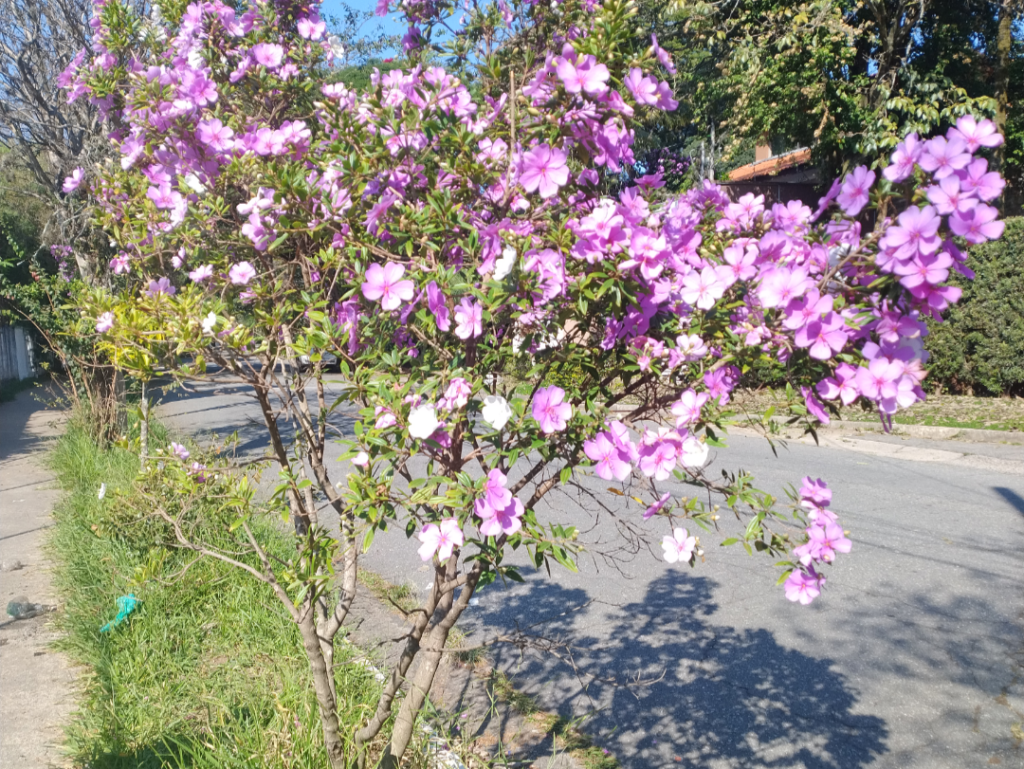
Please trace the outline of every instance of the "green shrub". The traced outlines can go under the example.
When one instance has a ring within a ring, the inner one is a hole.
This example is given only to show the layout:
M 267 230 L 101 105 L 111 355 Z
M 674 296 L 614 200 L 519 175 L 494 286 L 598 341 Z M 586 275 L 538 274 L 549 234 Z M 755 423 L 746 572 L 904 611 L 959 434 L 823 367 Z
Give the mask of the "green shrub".
M 940 389 L 956 393 L 1024 395 L 1024 217 L 1006 219 L 1005 233 L 1000 240 L 970 248 L 968 265 L 977 274 L 972 282 L 956 274 L 953 282 L 965 291 L 959 303 L 947 311 L 944 323 L 929 323 L 931 332 L 925 344 L 933 356 L 928 365 L 931 371 L 926 383 L 931 390 Z

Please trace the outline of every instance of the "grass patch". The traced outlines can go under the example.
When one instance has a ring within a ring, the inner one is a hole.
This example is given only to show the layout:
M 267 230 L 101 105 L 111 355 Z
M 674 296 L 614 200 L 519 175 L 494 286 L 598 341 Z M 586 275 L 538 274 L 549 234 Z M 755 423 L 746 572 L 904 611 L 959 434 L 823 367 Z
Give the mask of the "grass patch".
M 983 397 L 950 395 L 929 393 L 925 402 L 914 404 L 909 410 L 900 410 L 894 417 L 894 424 L 948 427 L 962 429 L 980 429 L 1006 431 L 1024 431 L 1024 398 L 1010 397 Z M 749 410 L 754 414 L 765 409 L 770 405 L 785 402 L 784 394 L 769 389 L 737 391 L 733 397 L 737 407 Z M 877 412 L 853 406 L 843 409 L 842 418 L 849 421 L 879 423 Z
M 359 580 L 378 600 L 394 606 L 406 614 L 418 609 L 419 603 L 416 598 L 414 589 L 409 584 L 397 585 L 390 582 L 382 576 L 361 567 L 357 575 Z
M 137 455 L 116 447 L 102 451 L 74 423 L 56 447 L 51 461 L 67 494 L 58 505 L 49 546 L 56 561 L 55 577 L 64 608 L 60 621 L 66 634 L 60 645 L 76 662 L 86 667 L 79 710 L 67 730 L 68 747 L 76 765 L 93 769 L 238 768 L 322 769 L 327 764 L 315 698 L 299 634 L 270 588 L 231 566 L 205 559 L 192 564 L 185 554 L 159 547 L 159 531 L 133 531 L 117 504 L 130 495 L 138 466 Z M 366 667 L 347 663 L 352 652 L 347 644 L 336 644 L 336 674 L 343 734 L 350 734 L 375 705 L 380 687 Z M 98 629 L 116 614 L 115 599 L 131 591 L 141 599 L 141 606 L 126 622 L 106 635 Z M 253 520 L 260 538 L 282 557 L 287 554 L 291 541 L 268 521 Z M 166 438 L 155 424 L 150 437 L 157 446 Z M 210 538 L 229 536 L 221 529 L 208 532 Z M 98 499 L 100 484 L 106 484 L 106 497 Z

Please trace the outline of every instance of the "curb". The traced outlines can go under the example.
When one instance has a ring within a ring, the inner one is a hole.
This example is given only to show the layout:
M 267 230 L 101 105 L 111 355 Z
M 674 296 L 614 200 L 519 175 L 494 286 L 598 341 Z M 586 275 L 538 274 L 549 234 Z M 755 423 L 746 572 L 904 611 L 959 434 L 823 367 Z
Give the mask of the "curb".
M 1024 432 L 918 425 L 907 425 L 893 424 L 891 431 L 887 434 L 880 424 L 872 422 L 860 422 L 848 420 L 834 420 L 828 425 L 818 429 L 823 433 L 862 433 L 866 432 L 935 440 L 956 440 L 978 443 L 1024 445 Z

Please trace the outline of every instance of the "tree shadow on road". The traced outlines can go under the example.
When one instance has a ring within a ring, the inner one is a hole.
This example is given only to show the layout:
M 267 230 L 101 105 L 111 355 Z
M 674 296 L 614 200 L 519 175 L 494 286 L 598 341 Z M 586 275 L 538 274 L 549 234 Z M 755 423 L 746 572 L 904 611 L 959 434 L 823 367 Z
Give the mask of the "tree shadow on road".
M 779 645 L 769 631 L 715 625 L 711 620 L 718 607 L 711 595 L 716 582 L 681 571 L 670 571 L 649 584 L 644 600 L 615 607 L 593 603 L 576 612 L 569 609 L 587 603 L 587 593 L 539 580 L 486 601 L 492 608 L 479 617 L 485 624 L 508 628 L 512 617 L 529 618 L 529 622 L 551 617 L 537 632 L 562 638 L 570 645 L 578 676 L 565 658 L 502 647 L 495 649 L 495 663 L 515 678 L 517 685 L 545 707 L 568 717 L 590 712 L 583 729 L 629 769 L 662 765 L 693 767 L 776 767 L 815 769 L 851 769 L 868 765 L 886 750 L 888 728 L 879 717 L 854 713 L 858 695 L 826 657 L 816 658 Z M 627 685 L 636 679 L 657 681 L 644 685 Z

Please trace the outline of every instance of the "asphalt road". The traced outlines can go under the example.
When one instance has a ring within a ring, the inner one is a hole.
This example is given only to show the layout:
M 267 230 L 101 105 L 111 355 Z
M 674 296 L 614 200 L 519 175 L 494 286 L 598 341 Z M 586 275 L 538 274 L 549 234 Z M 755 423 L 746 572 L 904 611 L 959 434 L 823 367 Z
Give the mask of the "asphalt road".
M 654 767 L 950 768 L 1024 765 L 1024 478 L 984 458 L 1024 459 L 1024 447 L 980 447 L 972 465 L 913 460 L 862 451 L 791 444 L 776 458 L 762 439 L 733 436 L 714 466 L 752 470 L 763 488 L 776 491 L 808 474 L 826 479 L 834 491 L 834 508 L 854 543 L 853 552 L 829 568 L 826 592 L 810 608 L 789 603 L 774 582 L 778 573 L 768 559 L 717 546 L 715 537 L 702 538 L 707 557 L 695 569 L 668 566 L 646 551 L 612 569 L 599 558 L 584 558 L 580 574 L 530 572 L 524 585 L 486 587 L 465 618 L 474 638 L 486 638 L 519 627 L 566 641 L 573 658 L 496 646 L 492 657 L 544 708 L 587 718 L 585 729 L 627 769 Z M 236 391 L 216 393 L 204 387 L 194 395 L 169 401 L 158 413 L 177 430 L 197 434 L 239 432 L 243 452 L 258 453 L 263 444 L 258 408 Z M 398 532 L 378 537 L 363 564 L 392 580 L 425 589 L 432 576 L 416 555 L 417 544 Z M 589 529 L 588 540 L 614 541 L 615 521 L 576 499 L 552 498 L 552 519 Z M 598 482 L 591 487 L 635 521 L 641 509 L 628 510 Z M 659 542 L 665 523 L 649 522 L 652 539 Z

